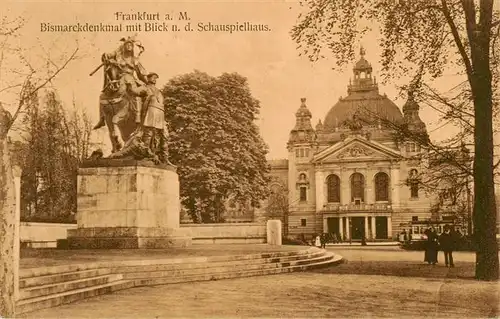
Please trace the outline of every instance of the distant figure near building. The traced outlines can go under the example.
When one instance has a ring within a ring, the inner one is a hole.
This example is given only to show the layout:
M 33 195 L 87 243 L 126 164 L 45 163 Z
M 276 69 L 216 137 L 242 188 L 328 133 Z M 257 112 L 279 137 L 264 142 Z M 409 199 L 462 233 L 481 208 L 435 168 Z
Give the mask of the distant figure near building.
M 455 239 L 456 239 L 454 235 L 451 231 L 449 226 L 447 225 L 445 226 L 445 230 L 439 237 L 439 242 L 440 246 L 444 253 L 446 267 L 454 267 L 453 252 L 454 249 L 455 251 Z

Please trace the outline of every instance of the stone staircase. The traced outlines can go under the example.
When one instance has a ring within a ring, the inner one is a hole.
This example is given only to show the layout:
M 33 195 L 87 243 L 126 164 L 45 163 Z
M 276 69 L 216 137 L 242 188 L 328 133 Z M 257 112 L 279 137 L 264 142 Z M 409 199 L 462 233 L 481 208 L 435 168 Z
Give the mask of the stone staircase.
M 289 252 L 263 253 L 246 255 L 232 256 L 200 257 L 177 259 L 130 260 L 38 268 L 21 270 L 20 278 L 20 299 L 17 304 L 16 315 L 41 309 L 53 307 L 83 299 L 133 287 L 159 285 L 188 282 L 214 280 L 275 274 L 299 271 L 331 265 L 342 261 L 342 257 L 318 248 L 313 247 L 304 250 Z

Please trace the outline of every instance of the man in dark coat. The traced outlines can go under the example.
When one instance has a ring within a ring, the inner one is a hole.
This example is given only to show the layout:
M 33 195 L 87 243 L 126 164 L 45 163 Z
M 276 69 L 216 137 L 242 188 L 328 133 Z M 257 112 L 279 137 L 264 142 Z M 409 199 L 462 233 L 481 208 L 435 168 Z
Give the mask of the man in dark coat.
M 439 237 L 439 243 L 444 253 L 445 259 L 445 263 L 446 267 L 454 267 L 454 264 L 452 252 L 453 252 L 455 244 L 455 239 L 453 234 L 448 226 L 445 226 L 445 230 Z

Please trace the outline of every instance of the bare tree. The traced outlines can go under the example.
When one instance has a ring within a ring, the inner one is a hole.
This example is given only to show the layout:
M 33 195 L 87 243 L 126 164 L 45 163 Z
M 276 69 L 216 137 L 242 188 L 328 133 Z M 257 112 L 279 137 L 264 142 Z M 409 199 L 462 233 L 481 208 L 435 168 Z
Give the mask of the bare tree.
M 497 280 L 499 276 L 498 246 L 496 239 L 496 207 L 494 190 L 493 135 L 493 109 L 495 97 L 493 88 L 498 88 L 499 72 L 498 40 L 500 29 L 500 12 L 494 8 L 494 0 L 411 0 L 376 0 L 354 1 L 304 0 L 308 7 L 308 11 L 292 30 L 292 37 L 299 45 L 299 49 L 308 55 L 311 60 L 316 60 L 322 56 L 326 50 L 334 55 L 340 66 L 354 57 L 354 47 L 357 41 L 372 28 L 373 24 L 363 22 L 374 22 L 381 26 L 382 63 L 386 78 L 396 77 L 416 70 L 428 78 L 439 78 L 445 69 L 454 66 L 460 68 L 461 73 L 467 80 L 463 96 L 468 96 L 471 103 L 470 116 L 473 120 L 473 129 L 474 161 L 473 165 L 474 189 L 474 233 L 477 241 L 476 264 L 476 278 L 480 280 Z M 447 115 L 453 118 L 454 112 Z M 465 106 L 460 110 L 467 111 Z
M 4 107 L 0 107 L 0 233 L 0 254 L 1 258 L 0 267 L 0 317 L 13 317 L 15 309 L 14 288 L 13 250 L 15 217 L 15 197 L 12 170 L 8 145 L 8 134 L 17 119 L 23 111 L 29 108 L 34 96 L 64 70 L 70 62 L 76 58 L 78 47 L 70 54 L 61 54 L 58 59 L 48 56 L 44 59 L 44 68 L 32 64 L 25 54 L 27 49 L 17 46 L 15 40 L 24 25 L 24 20 L 21 18 L 13 19 L 3 16 L 0 21 L 0 98 L 4 99 L 15 94 L 17 102 L 12 116 Z

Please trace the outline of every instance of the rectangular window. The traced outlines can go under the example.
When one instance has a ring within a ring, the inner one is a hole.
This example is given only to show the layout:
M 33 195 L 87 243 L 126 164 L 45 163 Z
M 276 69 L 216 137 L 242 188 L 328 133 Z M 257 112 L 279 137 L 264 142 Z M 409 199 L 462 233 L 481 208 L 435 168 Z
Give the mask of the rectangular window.
M 301 226 L 304 227 L 306 226 L 306 219 L 301 219 Z
M 305 187 L 300 187 L 300 201 L 307 201 L 307 188 Z
M 300 155 L 299 149 L 296 149 L 296 156 L 297 158 L 301 156 Z
M 413 222 L 418 221 L 418 216 L 412 216 L 412 220 Z
M 305 157 L 309 157 L 309 149 L 305 149 Z
M 304 157 L 304 149 L 302 148 L 300 148 L 300 157 Z

